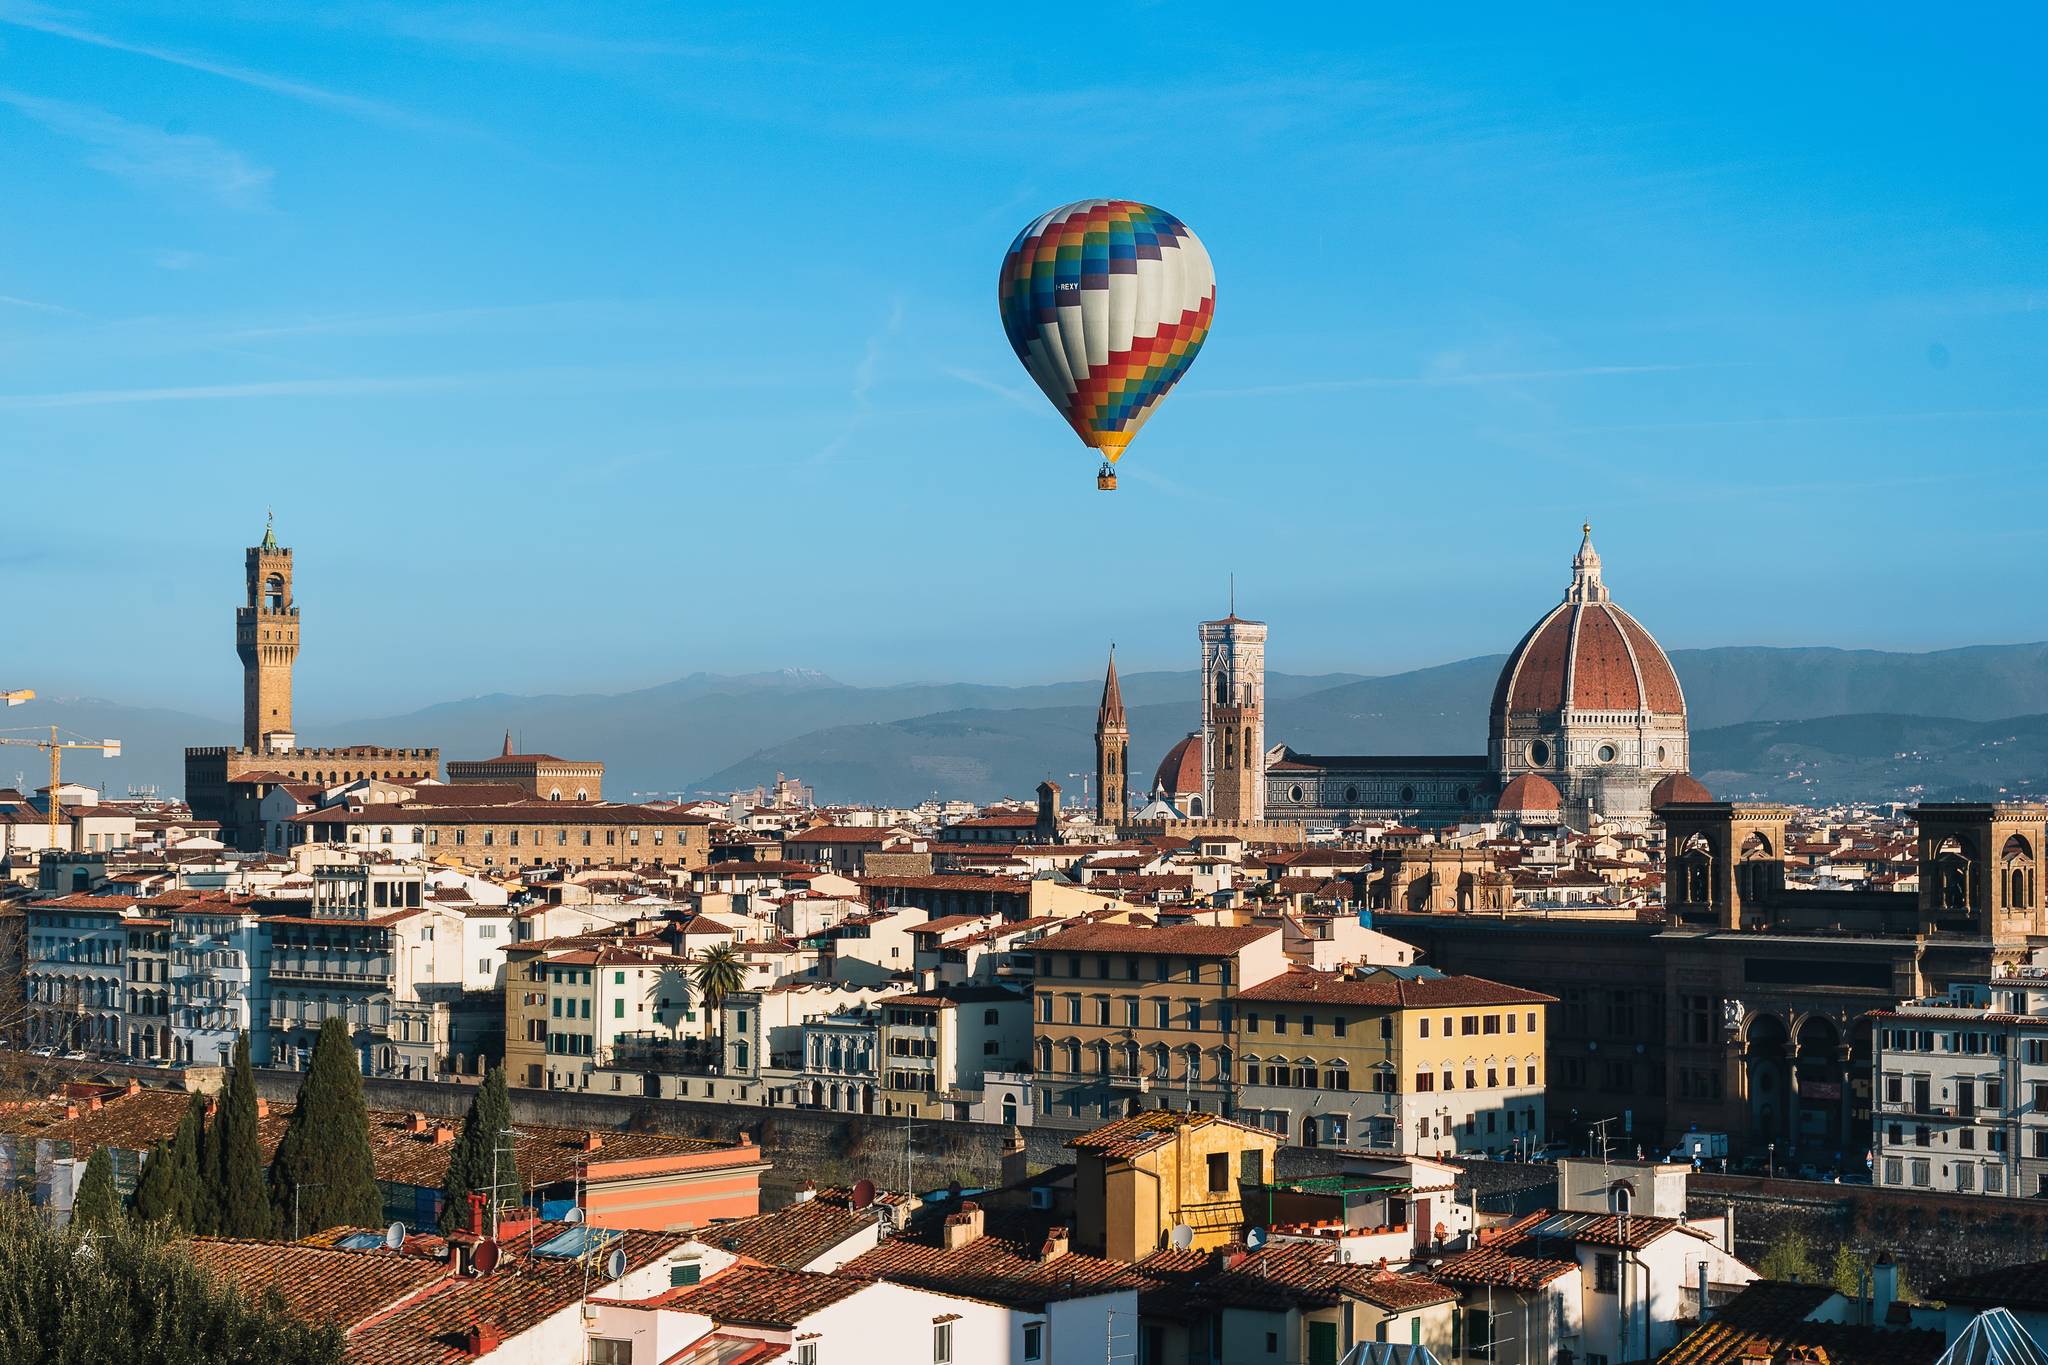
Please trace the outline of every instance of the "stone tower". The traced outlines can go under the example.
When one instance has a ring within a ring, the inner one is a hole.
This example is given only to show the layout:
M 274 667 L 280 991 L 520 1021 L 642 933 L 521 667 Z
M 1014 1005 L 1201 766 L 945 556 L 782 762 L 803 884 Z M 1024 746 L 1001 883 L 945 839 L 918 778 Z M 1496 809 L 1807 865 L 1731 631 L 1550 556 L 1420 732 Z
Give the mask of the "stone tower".
M 244 668 L 244 749 L 254 752 L 284 753 L 295 748 L 292 714 L 292 671 L 299 647 L 299 617 L 292 593 L 293 551 L 279 545 L 268 521 L 261 544 L 246 551 L 246 604 L 236 609 L 237 651 Z
M 1235 616 L 1234 601 L 1228 617 L 1199 625 L 1203 667 L 1202 718 L 1205 812 L 1213 818 L 1237 821 L 1263 820 L 1265 808 L 1264 655 L 1267 625 Z
M 1099 710 L 1096 729 L 1097 821 L 1104 824 L 1119 825 L 1129 822 L 1128 777 L 1129 731 L 1115 666 L 1112 647 Z

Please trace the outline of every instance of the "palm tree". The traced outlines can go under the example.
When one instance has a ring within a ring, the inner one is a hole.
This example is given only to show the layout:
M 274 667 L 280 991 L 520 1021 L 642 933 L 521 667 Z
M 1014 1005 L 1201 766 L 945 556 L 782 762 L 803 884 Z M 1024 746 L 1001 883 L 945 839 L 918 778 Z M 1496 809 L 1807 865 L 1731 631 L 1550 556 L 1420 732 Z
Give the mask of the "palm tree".
M 722 1006 L 726 997 L 742 988 L 745 982 L 745 964 L 735 949 L 729 944 L 706 946 L 693 965 L 691 974 L 703 1007 L 710 1019 L 718 1023 L 720 1070 L 724 1069 Z

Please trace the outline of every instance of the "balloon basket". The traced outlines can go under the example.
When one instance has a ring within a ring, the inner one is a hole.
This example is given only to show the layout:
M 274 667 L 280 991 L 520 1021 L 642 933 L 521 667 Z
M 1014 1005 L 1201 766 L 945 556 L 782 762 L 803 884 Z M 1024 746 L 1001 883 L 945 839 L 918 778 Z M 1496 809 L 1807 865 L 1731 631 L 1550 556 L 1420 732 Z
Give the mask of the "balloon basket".
M 1107 491 L 1113 491 L 1119 486 L 1114 466 L 1105 462 L 1099 469 L 1096 481 L 1098 490 Z

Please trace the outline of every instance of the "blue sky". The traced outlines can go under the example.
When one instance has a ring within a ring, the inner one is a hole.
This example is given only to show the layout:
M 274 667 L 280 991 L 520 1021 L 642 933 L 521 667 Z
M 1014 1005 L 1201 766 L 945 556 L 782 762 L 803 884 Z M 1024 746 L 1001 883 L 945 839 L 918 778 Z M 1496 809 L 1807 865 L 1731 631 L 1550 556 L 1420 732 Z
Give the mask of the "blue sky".
M 1251 23 L 1244 5 L 1096 5 L 1086 26 L 1041 8 L 175 4 L 46 8 L 0 1 L 0 407 L 13 684 L 234 714 L 230 608 L 268 503 L 301 562 L 301 720 L 337 719 L 491 690 L 621 689 L 695 671 L 813 666 L 849 680 L 1041 680 L 1092 673 L 1112 638 L 1131 667 L 1184 667 L 1233 570 L 1243 608 L 1273 623 L 1272 667 L 1380 672 L 1505 648 L 1563 588 L 1580 520 L 1592 518 L 1614 593 L 1671 646 L 1764 642 L 1915 648 L 2037 637 L 2048 309 L 2035 16 L 2019 8 L 1922 18 L 1903 7 L 1551 15 L 1525 5 L 1427 14 L 1351 6 Z M 1202 235 L 1219 274 L 1217 321 L 1203 355 L 1126 458 L 1123 491 L 1097 495 L 1090 461 L 1007 352 L 992 295 L 1002 249 L 1037 211 L 1097 193 L 1158 203 Z

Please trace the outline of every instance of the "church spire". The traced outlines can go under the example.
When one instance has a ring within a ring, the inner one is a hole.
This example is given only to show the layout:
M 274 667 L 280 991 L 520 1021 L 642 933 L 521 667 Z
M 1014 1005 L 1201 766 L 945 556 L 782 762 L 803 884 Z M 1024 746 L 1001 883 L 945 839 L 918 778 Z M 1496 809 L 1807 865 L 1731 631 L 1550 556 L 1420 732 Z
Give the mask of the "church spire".
M 1582 543 L 1573 561 L 1573 581 L 1567 596 L 1567 602 L 1580 603 L 1606 601 L 1608 595 L 1601 578 L 1601 560 L 1592 542 L 1590 522 L 1582 524 Z
M 1121 726 L 1127 723 L 1114 657 L 1114 648 L 1112 644 L 1098 717 L 1099 724 Z
M 501 753 L 501 757 L 509 758 L 514 756 L 512 737 L 508 728 L 505 733 Z
M 259 547 L 267 551 L 279 549 L 279 545 L 274 533 L 274 522 L 272 510 L 266 507 L 266 523 L 264 535 Z

